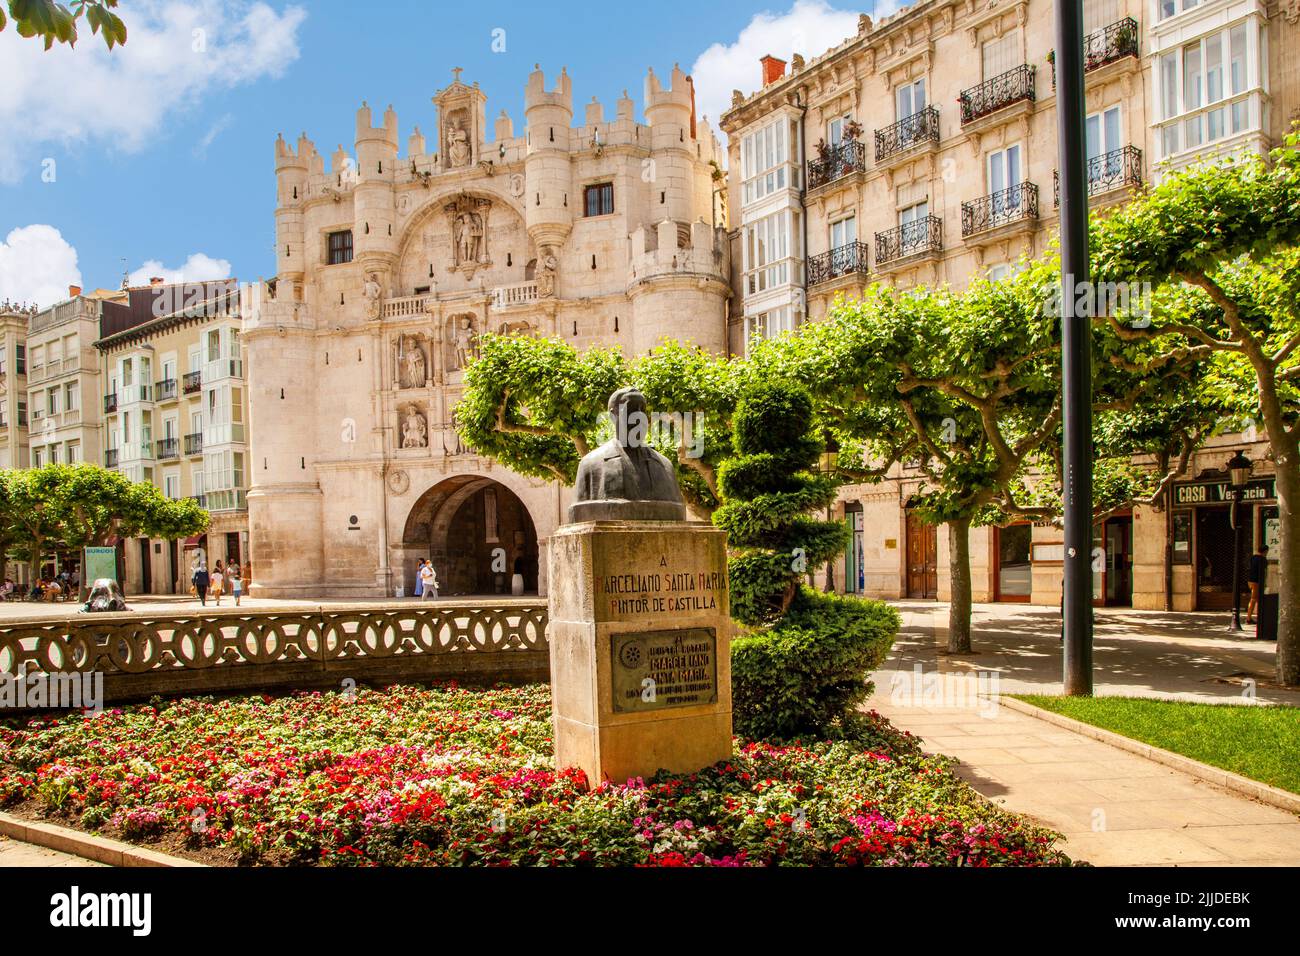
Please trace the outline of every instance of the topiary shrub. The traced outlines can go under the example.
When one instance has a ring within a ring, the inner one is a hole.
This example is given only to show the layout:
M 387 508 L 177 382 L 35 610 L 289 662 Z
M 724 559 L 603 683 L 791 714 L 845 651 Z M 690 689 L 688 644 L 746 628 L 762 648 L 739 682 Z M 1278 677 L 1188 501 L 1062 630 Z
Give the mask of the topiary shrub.
M 735 457 L 721 464 L 717 479 L 723 502 L 713 515 L 714 524 L 728 532 L 731 551 L 729 569 L 732 616 L 750 629 L 732 644 L 733 717 L 737 732 L 752 739 L 828 733 L 857 707 L 872 689 L 865 676 L 882 662 L 900 625 L 897 612 L 882 603 L 818 593 L 800 583 L 808 569 L 821 566 L 844 549 L 849 532 L 842 524 L 812 517 L 835 499 L 836 478 L 812 471 L 823 446 L 811 436 L 813 409 L 808 392 L 790 386 L 766 383 L 744 393 L 732 418 Z

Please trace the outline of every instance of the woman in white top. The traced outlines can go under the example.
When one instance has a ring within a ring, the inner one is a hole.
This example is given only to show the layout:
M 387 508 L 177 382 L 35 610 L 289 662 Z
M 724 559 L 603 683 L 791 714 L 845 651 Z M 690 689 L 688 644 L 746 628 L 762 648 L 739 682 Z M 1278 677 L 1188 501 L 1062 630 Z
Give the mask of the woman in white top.
M 428 560 L 420 571 L 421 595 L 422 600 L 436 599 L 438 584 L 435 571 L 431 560 Z
M 224 572 L 221 563 L 218 561 L 210 577 L 210 592 L 214 598 L 216 606 L 220 606 L 220 599 L 223 588 L 224 580 Z

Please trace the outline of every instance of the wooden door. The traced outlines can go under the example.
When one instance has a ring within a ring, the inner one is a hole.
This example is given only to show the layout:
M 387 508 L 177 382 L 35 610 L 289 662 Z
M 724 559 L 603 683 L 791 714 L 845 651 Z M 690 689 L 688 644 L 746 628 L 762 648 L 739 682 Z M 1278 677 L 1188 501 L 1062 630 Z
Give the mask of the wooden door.
M 907 598 L 935 599 L 937 595 L 938 572 L 937 565 L 937 530 L 935 526 L 924 522 L 909 512 L 906 523 L 907 541 Z

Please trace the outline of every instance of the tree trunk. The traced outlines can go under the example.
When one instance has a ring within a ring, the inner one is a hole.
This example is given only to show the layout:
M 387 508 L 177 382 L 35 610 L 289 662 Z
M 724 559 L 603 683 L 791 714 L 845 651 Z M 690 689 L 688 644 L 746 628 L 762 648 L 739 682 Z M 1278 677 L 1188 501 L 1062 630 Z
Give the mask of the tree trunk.
M 968 516 L 948 522 L 950 552 L 950 599 L 948 653 L 971 653 L 971 626 L 972 592 L 969 543 L 970 521 Z
M 1300 685 L 1300 464 L 1293 449 L 1281 450 L 1279 441 L 1274 446 L 1276 457 L 1276 480 L 1279 508 L 1280 537 L 1279 570 L 1279 616 L 1277 637 L 1276 678 L 1280 684 L 1287 686 Z

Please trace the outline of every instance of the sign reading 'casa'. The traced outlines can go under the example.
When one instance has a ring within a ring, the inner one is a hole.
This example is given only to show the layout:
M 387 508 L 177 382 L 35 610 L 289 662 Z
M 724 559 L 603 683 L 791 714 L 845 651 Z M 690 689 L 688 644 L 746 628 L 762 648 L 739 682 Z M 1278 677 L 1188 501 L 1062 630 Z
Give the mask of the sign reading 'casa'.
M 1228 482 L 1176 484 L 1174 490 L 1174 503 L 1179 506 L 1188 505 L 1230 503 L 1234 496 L 1234 490 Z M 1253 481 L 1246 485 L 1242 492 L 1241 500 L 1246 502 L 1270 500 L 1275 497 L 1275 482 L 1271 479 Z

